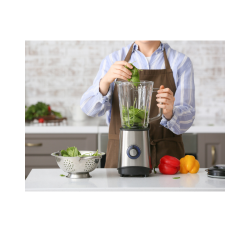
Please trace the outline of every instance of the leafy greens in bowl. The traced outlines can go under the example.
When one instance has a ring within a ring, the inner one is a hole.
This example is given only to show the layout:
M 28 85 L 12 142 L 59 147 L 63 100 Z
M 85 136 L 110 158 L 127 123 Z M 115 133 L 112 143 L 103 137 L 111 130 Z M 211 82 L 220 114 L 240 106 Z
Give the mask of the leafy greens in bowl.
M 90 153 L 81 154 L 77 148 L 78 147 L 68 147 L 67 150 L 61 150 L 59 151 L 59 155 L 65 157 L 82 157 L 99 156 L 103 154 L 98 153 L 98 149 L 95 153 L 88 152 Z

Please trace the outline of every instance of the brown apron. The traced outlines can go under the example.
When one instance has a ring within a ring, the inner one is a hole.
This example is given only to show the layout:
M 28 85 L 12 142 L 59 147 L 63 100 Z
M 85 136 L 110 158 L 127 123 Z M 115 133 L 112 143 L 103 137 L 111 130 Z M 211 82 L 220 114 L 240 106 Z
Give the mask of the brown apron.
M 150 137 L 151 151 L 152 165 L 153 167 L 159 164 L 160 159 L 165 155 L 173 156 L 179 159 L 185 156 L 183 143 L 182 139 L 182 135 L 177 135 L 168 129 L 164 127 L 160 124 L 161 119 L 150 123 L 150 128 L 149 133 Z M 121 124 L 119 107 L 118 92 L 116 84 L 115 85 L 113 95 L 112 104 L 111 117 L 109 129 L 109 139 L 107 148 L 105 168 L 118 168 L 119 141 L 119 136 Z M 148 70 L 139 71 L 140 76 L 140 80 L 146 80 L 155 82 L 153 88 L 159 88 L 162 84 L 166 88 L 170 88 L 175 95 L 176 87 L 174 81 L 172 69 L 171 69 L 167 58 L 165 49 L 163 50 L 166 69 Z M 152 117 L 157 116 L 159 110 L 156 99 L 155 95 L 153 94 L 151 102 L 150 116 Z M 134 43 L 132 45 L 126 56 L 125 61 L 128 62 L 131 56 Z

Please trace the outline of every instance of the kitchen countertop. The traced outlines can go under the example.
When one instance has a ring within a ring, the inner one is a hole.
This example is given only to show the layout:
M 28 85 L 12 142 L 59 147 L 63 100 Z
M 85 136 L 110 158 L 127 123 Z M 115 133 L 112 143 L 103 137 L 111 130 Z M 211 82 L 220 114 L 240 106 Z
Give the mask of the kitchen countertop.
M 150 175 L 149 177 L 120 177 L 118 173 L 117 169 L 102 169 L 98 168 L 89 174 L 93 177 L 92 178 L 82 179 L 71 179 L 59 176 L 62 174 L 68 175 L 60 169 L 33 169 L 25 181 L 25 190 L 28 191 L 225 191 L 225 179 L 208 178 L 204 168 L 200 169 L 197 174 L 189 174 L 163 175 L 159 173 Z M 179 175 L 180 179 L 173 179 L 173 177 L 178 177 Z
M 81 122 L 75 122 L 71 120 L 69 120 L 65 123 L 63 125 L 57 126 L 46 126 L 43 124 L 28 125 L 27 123 L 25 126 L 25 133 L 28 134 L 45 133 L 59 133 L 57 134 L 64 133 L 70 133 L 74 134 L 89 133 L 108 133 L 109 129 L 104 119 L 96 118 L 87 118 L 85 121 Z M 191 126 L 189 130 L 186 131 L 186 133 L 225 133 L 225 127 L 224 125 L 214 126 L 210 126 L 201 124 L 197 125 Z

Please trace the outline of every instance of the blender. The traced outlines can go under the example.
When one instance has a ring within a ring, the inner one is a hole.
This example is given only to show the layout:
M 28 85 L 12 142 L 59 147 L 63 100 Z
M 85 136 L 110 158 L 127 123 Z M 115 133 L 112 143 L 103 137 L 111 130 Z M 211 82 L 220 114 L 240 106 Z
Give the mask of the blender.
M 154 82 L 150 81 L 131 82 L 120 80 L 122 81 L 116 81 L 118 92 L 119 104 L 121 123 L 119 143 L 118 171 L 121 177 L 130 176 L 143 176 L 148 177 L 152 170 L 150 148 L 149 127 L 149 123 L 162 118 L 162 109 L 159 109 L 158 115 L 152 118 L 149 118 L 152 95 L 153 92 L 157 92 L 158 89 L 153 87 Z

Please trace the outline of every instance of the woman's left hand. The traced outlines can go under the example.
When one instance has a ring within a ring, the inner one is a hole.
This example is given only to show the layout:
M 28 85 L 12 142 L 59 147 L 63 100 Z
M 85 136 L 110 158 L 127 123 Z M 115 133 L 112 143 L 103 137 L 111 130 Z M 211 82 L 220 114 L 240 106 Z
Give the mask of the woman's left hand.
M 173 95 L 173 92 L 168 88 L 164 88 L 163 84 L 162 86 L 161 84 L 160 90 L 156 91 L 159 93 L 156 96 L 157 99 L 155 100 L 159 103 L 157 105 L 158 107 L 163 109 L 163 115 L 164 115 L 166 119 L 170 120 L 172 118 L 173 114 L 173 110 L 175 98 Z

